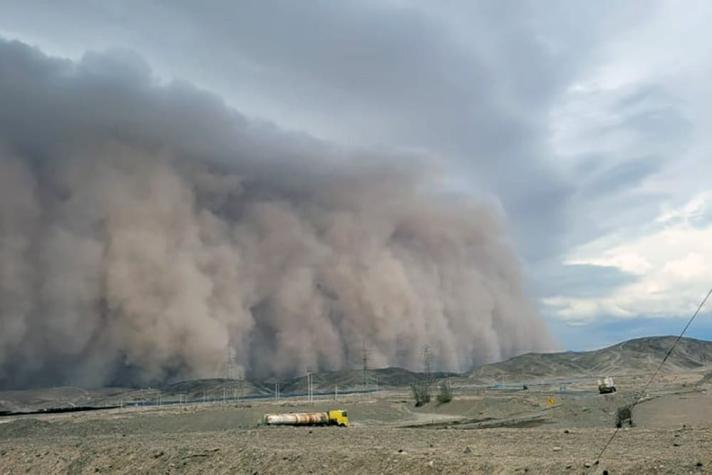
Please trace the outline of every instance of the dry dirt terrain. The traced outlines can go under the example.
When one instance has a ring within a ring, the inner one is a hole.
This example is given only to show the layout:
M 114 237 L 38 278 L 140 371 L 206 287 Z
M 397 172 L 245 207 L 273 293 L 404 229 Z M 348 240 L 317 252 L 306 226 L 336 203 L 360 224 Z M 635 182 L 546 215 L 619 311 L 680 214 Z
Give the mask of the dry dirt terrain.
M 709 473 L 712 468 L 712 387 L 702 372 L 664 376 L 634 411 L 634 427 L 621 429 L 598 465 L 592 462 L 614 430 L 615 409 L 636 396 L 625 387 L 639 388 L 636 376 L 621 380 L 619 393 L 600 396 L 591 382 L 569 383 L 563 392 L 559 383 L 542 384 L 525 391 L 511 388 L 456 388 L 454 401 L 446 404 L 432 403 L 416 409 L 405 389 L 306 403 L 295 400 L 234 405 L 202 405 L 122 409 L 62 414 L 14 416 L 0 418 L 0 474 L 160 473 L 190 474 L 205 473 L 562 473 Z M 320 410 L 335 407 L 348 409 L 352 424 L 350 428 L 321 427 L 268 427 L 257 425 L 264 413 Z

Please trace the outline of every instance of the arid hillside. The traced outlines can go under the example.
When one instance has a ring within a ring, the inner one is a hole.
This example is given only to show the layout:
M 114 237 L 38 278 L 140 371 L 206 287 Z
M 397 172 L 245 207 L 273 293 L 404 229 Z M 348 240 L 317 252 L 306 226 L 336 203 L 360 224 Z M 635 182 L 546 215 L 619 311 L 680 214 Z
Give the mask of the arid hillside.
M 675 341 L 676 337 L 670 336 L 640 338 L 630 340 L 597 350 L 584 352 L 534 353 L 523 354 L 502 362 L 480 366 L 467 374 L 470 379 L 480 381 L 524 381 L 538 379 L 589 377 L 627 375 L 651 372 L 655 370 Z M 688 338 L 682 338 L 662 368 L 663 372 L 689 371 L 712 367 L 712 342 Z

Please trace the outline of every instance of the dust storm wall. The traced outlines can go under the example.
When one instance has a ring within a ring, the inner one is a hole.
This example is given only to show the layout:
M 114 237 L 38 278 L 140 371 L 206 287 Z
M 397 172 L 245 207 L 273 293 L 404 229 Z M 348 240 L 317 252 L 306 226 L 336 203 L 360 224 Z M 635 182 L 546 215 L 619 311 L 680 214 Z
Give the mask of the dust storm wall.
M 0 41 L 0 370 L 0 388 L 53 384 L 137 384 L 174 378 L 221 375 L 228 347 L 249 377 L 302 373 L 306 367 L 336 369 L 355 364 L 365 340 L 373 365 L 396 365 L 420 369 L 424 345 L 431 346 L 439 370 L 465 370 L 476 364 L 551 346 L 549 335 L 522 289 L 519 265 L 496 211 L 471 197 L 438 192 L 442 173 L 427 156 L 386 151 L 346 149 L 242 116 L 215 96 L 182 82 L 158 82 L 142 60 L 126 52 L 90 53 L 77 62 L 52 58 L 21 43 Z

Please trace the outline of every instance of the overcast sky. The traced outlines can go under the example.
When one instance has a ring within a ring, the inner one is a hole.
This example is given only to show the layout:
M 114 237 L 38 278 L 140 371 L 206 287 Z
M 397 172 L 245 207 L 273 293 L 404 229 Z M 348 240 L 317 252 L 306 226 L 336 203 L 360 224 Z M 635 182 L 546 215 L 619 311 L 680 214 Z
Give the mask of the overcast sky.
M 712 121 L 712 36 L 708 24 L 712 14 L 711 2 L 619 1 L 483 1 L 443 2 L 391 0 L 365 1 L 274 1 L 34 2 L 3 0 L 0 4 L 0 38 L 21 40 L 55 56 L 79 59 L 88 51 L 123 50 L 128 62 L 147 64 L 162 81 L 181 80 L 213 92 L 247 116 L 343 145 L 415 150 L 436 157 L 449 178 L 447 186 L 494 202 L 505 216 L 525 268 L 530 292 L 564 348 L 589 348 L 635 336 L 677 333 L 712 283 Z M 690 331 L 690 335 L 712 338 L 712 315 L 708 310 Z

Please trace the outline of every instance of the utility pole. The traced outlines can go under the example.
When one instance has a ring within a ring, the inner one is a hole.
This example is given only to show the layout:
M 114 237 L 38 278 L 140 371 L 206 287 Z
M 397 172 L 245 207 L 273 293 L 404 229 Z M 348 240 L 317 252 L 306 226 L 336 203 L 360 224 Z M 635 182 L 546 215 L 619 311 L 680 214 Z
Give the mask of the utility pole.
M 279 401 L 279 382 L 275 382 L 275 401 Z

